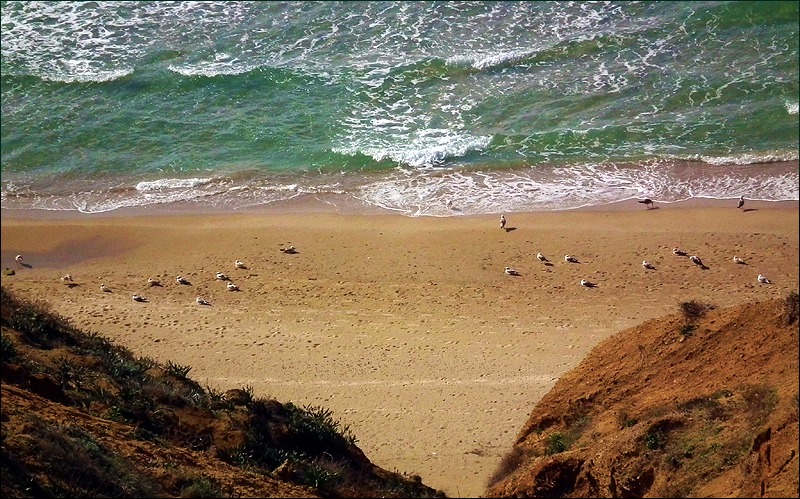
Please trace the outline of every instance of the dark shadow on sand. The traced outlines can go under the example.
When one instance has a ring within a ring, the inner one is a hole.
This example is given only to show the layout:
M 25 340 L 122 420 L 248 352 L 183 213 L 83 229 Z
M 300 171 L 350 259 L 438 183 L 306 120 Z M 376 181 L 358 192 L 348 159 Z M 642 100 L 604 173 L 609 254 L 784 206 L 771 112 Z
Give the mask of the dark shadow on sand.
M 754 208 L 750 208 L 746 209 L 743 209 L 742 212 L 758 211 L 758 209 Z
M 505 228 L 506 233 L 507 232 L 510 232 L 515 230 L 518 228 L 514 227 L 507 227 L 509 228 Z

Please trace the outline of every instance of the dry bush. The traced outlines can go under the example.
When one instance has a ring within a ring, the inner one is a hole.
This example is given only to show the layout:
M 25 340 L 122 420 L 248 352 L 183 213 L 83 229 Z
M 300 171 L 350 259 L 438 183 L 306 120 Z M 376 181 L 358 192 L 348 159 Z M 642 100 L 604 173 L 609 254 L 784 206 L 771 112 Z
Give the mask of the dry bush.
M 712 310 L 716 307 L 707 303 L 700 302 L 695 300 L 680 303 L 680 309 L 684 319 L 688 322 L 698 320 L 704 316 L 709 310 Z
M 800 305 L 798 299 L 798 291 L 791 291 L 784 301 L 784 313 L 786 324 L 790 325 L 794 324 L 798 322 L 798 317 L 800 314 Z

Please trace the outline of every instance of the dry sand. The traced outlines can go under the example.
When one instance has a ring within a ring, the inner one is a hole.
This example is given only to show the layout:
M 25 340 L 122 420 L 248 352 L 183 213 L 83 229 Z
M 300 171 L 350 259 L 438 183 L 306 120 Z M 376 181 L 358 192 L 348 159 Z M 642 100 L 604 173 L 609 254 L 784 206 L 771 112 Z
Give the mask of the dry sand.
M 355 433 L 360 447 L 374 463 L 387 469 L 420 475 L 425 483 L 456 497 L 477 497 L 539 399 L 563 373 L 576 366 L 593 347 L 608 336 L 648 319 L 677 312 L 679 303 L 695 299 L 720 306 L 783 297 L 798 287 L 798 203 L 747 203 L 748 212 L 735 209 L 735 201 L 665 205 L 649 210 L 633 202 L 596 210 L 507 214 L 507 230 L 501 230 L 498 216 L 411 218 L 389 214 L 340 214 L 310 210 L 194 216 L 73 217 L 67 220 L 2 212 L 2 265 L 16 270 L 16 275 L 1 278 L 5 288 L 43 299 L 80 328 L 105 335 L 142 356 L 192 366 L 190 377 L 216 390 L 250 385 L 257 396 L 273 397 L 282 402 L 326 407 Z M 706 271 L 670 251 L 677 246 L 702 257 Z M 242 289 L 232 293 L 214 276 L 220 270 Z M 14 255 L 21 253 L 29 267 L 15 269 Z M 67 287 L 58 278 L 65 273 L 73 275 L 75 286 Z M 521 271 L 520 278 L 504 275 L 505 265 Z M 535 260 L 538 250 L 551 259 L 551 266 Z M 774 281 L 761 286 L 755 278 L 760 272 Z M 579 286 L 582 277 L 597 283 L 596 289 Z M 159 278 L 164 287 L 148 287 L 148 277 Z M 581 264 L 565 263 L 564 254 L 576 255 Z M 196 295 L 210 300 L 210 307 L 195 304 Z M 279 248 L 295 245 L 297 254 L 284 254 Z M 132 293 L 144 295 L 147 303 L 132 302 Z M 192 285 L 177 285 L 177 274 L 189 279 Z M 236 258 L 246 262 L 248 269 L 235 269 Z M 732 262 L 734 254 L 746 260 L 746 266 Z M 642 260 L 653 262 L 655 270 L 643 269 Z M 113 292 L 100 291 L 104 282 Z

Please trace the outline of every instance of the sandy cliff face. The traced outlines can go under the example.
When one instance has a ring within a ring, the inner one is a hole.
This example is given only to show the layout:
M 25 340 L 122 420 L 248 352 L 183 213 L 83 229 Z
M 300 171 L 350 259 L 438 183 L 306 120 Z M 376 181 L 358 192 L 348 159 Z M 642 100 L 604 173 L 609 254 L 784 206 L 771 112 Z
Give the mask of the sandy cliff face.
M 653 320 L 619 333 L 599 345 L 575 370 L 564 376 L 538 404 L 490 481 L 486 494 L 491 497 L 798 497 L 798 352 L 797 293 L 787 298 L 717 310 L 682 304 L 674 316 Z

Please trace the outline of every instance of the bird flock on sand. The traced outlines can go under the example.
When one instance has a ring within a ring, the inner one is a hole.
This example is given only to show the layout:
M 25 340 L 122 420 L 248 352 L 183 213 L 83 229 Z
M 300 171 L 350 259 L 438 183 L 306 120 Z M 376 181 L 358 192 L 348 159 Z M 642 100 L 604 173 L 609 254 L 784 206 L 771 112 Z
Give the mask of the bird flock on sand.
M 214 273 L 214 281 L 224 281 L 226 284 L 226 289 L 231 292 L 238 292 L 242 289 L 233 282 L 231 276 L 221 271 Z M 70 287 L 74 287 L 79 286 L 71 274 L 65 274 L 59 277 L 62 283 Z M 175 280 L 176 284 L 182 286 L 192 286 L 192 281 L 181 275 L 176 275 Z M 163 287 L 162 282 L 158 279 L 149 276 L 146 282 L 148 287 L 152 288 L 157 287 Z M 19 268 L 26 267 L 31 268 L 31 265 L 25 263 L 25 258 L 20 254 L 15 255 L 15 262 Z M 131 295 L 133 301 L 141 303 L 147 303 L 148 301 L 141 293 L 134 293 Z M 296 254 L 300 252 L 293 246 L 281 247 L 280 252 L 287 254 Z M 233 263 L 234 268 L 240 270 L 249 268 L 241 259 L 235 259 Z M 199 305 L 210 306 L 212 303 L 202 296 L 196 296 L 195 303 Z M 104 293 L 113 293 L 113 288 L 102 282 L 99 286 L 100 291 Z
M 692 254 L 680 248 L 674 247 L 671 252 L 676 256 L 683 257 L 687 256 L 692 263 L 703 270 L 709 269 L 698 255 Z M 549 259 L 542 252 L 537 252 L 536 257 L 538 261 L 550 266 L 552 266 Z M 568 254 L 563 257 L 565 262 L 573 264 L 580 264 L 580 260 L 574 255 Z M 637 202 L 646 205 L 647 209 L 654 209 L 654 203 L 652 199 L 648 198 L 637 200 Z M 643 260 L 641 264 L 644 269 L 652 271 L 657 270 L 656 266 L 651 262 L 647 260 Z M 521 272 L 506 265 L 505 270 L 505 274 L 512 276 L 522 276 Z M 597 287 L 597 284 L 586 279 L 580 279 L 580 286 L 591 288 Z M 756 281 L 761 284 L 771 284 L 772 282 L 762 274 L 758 274 Z M 735 255 L 732 259 L 735 264 L 743 265 L 747 265 L 745 260 Z M 507 222 L 505 215 L 500 215 L 500 225 L 501 229 L 505 229 Z M 737 209 L 742 209 L 744 205 L 745 200 L 744 196 L 740 196 L 737 205 Z
M 709 269 L 698 255 L 692 254 L 675 246 L 672 250 L 673 255 L 681 257 L 688 257 L 693 264 L 704 270 Z M 231 277 L 225 273 L 220 271 L 215 273 L 215 280 L 225 281 L 227 290 L 233 292 L 241 291 L 239 286 L 231 281 Z M 71 274 L 66 274 L 60 277 L 60 281 L 70 287 L 77 286 Z M 563 257 L 565 262 L 571 264 L 581 264 L 580 260 L 575 255 L 567 254 Z M 20 253 L 14 258 L 18 267 L 31 267 Z M 506 265 L 504 271 L 506 275 L 518 277 L 522 276 L 521 272 Z M 186 278 L 178 274 L 175 279 L 177 285 L 190 286 L 193 284 Z M 658 268 L 651 262 L 644 259 L 641 264 L 643 268 L 649 271 L 654 271 Z M 160 280 L 151 277 L 146 280 L 149 287 L 163 287 Z M 648 197 L 637 201 L 650 209 L 654 209 L 654 201 Z M 537 252 L 536 259 L 548 266 L 553 265 L 543 253 Z M 598 284 L 586 279 L 580 279 L 580 285 L 589 288 L 597 288 Z M 287 254 L 297 254 L 298 250 L 293 246 L 279 248 L 281 252 Z M 198 305 L 211 306 L 211 302 L 198 295 L 195 300 Z M 236 259 L 234 263 L 234 269 L 249 269 L 242 260 Z M 772 284 L 771 280 L 759 273 L 756 280 L 761 284 Z M 145 303 L 148 299 L 135 292 L 132 296 L 133 301 Z M 113 289 L 103 282 L 99 288 L 102 293 L 112 293 Z M 500 214 L 500 229 L 506 229 L 507 219 L 504 214 Z M 733 256 L 732 259 L 735 264 L 742 265 L 748 265 L 740 256 Z M 741 210 L 745 202 L 744 196 L 740 196 L 736 207 Z

